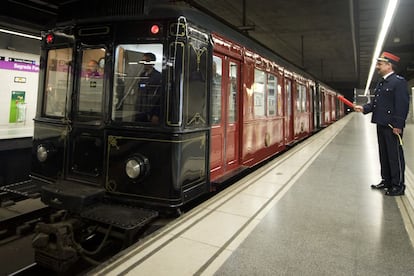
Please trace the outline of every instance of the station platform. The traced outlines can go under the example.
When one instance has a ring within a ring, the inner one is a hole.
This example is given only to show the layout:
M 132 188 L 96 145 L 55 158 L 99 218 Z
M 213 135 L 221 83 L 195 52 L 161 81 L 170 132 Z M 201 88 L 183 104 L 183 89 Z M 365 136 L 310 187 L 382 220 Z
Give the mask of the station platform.
M 33 129 L 33 125 L 9 125 L 5 126 L 0 126 L 0 152 L 3 151 L 18 149 L 23 148 L 31 147 L 34 128 Z
M 8 139 L 23 138 L 32 138 L 34 129 L 33 124 L 27 125 L 16 124 L 14 125 L 10 124 L 12 125 L 0 126 L 0 140 Z
M 369 185 L 379 183 L 380 177 L 375 125 L 370 123 L 371 116 L 353 113 L 317 133 L 259 169 L 203 203 L 143 240 L 91 271 L 88 275 L 412 275 L 414 270 L 414 235 L 413 226 L 414 164 L 412 154 L 414 147 L 414 125 L 408 125 L 403 137 L 406 160 L 406 195 L 397 197 L 386 196 L 380 191 L 371 189 Z

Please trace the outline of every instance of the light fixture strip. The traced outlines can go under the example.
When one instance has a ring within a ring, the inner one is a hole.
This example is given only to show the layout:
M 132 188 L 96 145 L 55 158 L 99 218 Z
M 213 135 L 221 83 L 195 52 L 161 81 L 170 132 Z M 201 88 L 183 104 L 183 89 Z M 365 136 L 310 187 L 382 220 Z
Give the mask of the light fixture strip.
M 369 87 L 372 80 L 376 65 L 377 61 L 377 57 L 379 56 L 381 51 L 387 34 L 393 18 L 397 7 L 398 1 L 399 0 L 389 0 L 387 9 L 385 14 L 384 19 L 380 33 L 377 41 L 375 50 L 373 56 L 371 65 L 368 77 L 364 94 L 364 96 L 367 96 L 369 92 Z
M 36 36 L 32 35 L 30 35 L 18 32 L 8 30 L 4 29 L 1 29 L 0 27 L 0 32 L 14 35 L 19 36 L 25 37 L 27 38 L 41 40 L 41 37 Z

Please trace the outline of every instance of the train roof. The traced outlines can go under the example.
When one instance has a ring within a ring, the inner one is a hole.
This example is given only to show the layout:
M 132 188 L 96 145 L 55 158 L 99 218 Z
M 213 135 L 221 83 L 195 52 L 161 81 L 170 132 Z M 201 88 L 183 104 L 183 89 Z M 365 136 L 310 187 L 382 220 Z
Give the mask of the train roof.
M 279 65 L 291 71 L 318 82 L 320 82 L 317 78 L 296 64 L 284 58 L 274 51 L 241 31 L 237 27 L 230 24 L 212 13 L 208 14 L 188 5 L 184 3 L 166 3 L 161 1 L 161 3 L 153 3 L 146 8 L 142 13 L 124 15 L 106 16 L 102 16 L 91 18 L 82 18 L 72 19 L 68 21 L 58 23 L 58 26 L 63 26 L 81 24 L 93 24 L 99 22 L 121 22 L 139 20 L 160 20 L 177 19 L 180 17 L 184 17 L 191 23 L 207 31 L 216 33 L 236 43 L 241 45 L 247 49 L 256 53 L 265 58 L 275 62 Z M 329 85 L 324 84 L 325 87 Z
M 247 35 L 234 26 L 224 21 L 213 14 L 207 14 L 189 6 L 165 5 L 166 4 L 154 6 L 149 12 L 149 17 L 154 18 L 162 18 L 169 16 L 177 18 L 183 16 L 188 19 L 191 23 L 195 24 L 211 32 L 214 32 L 243 46 L 249 50 L 253 51 L 287 69 L 296 73 L 300 74 L 304 77 L 312 79 L 312 80 L 320 83 L 325 87 L 331 90 L 335 90 L 328 85 L 320 81 L 314 76 L 290 61 L 284 58 L 274 51 L 253 38 Z
M 235 26 L 233 26 L 212 14 L 207 14 L 189 6 L 158 5 L 148 12 L 151 17 L 163 17 L 168 16 L 175 17 L 184 16 L 189 21 L 194 24 L 211 32 L 214 32 L 232 41 L 241 45 L 249 50 L 253 51 L 270 60 L 274 61 L 283 67 L 301 74 L 306 75 L 306 77 L 315 79 L 315 77 L 311 75 L 290 61 L 284 58 L 271 49 L 241 31 Z

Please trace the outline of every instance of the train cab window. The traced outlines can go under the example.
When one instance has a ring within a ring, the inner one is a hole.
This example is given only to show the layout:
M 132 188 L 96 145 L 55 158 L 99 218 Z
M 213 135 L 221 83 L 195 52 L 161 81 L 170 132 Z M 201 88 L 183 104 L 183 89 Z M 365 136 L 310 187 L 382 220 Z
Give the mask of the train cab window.
M 187 74 L 186 78 L 188 85 L 183 94 L 183 116 L 186 128 L 193 128 L 202 127 L 206 125 L 207 107 L 208 102 L 206 96 L 208 95 L 207 91 L 208 87 L 208 80 L 206 76 L 210 68 L 206 68 L 209 66 L 209 60 L 207 52 L 207 40 L 205 41 L 200 40 L 195 37 L 189 37 L 189 46 L 187 60 Z
M 257 69 L 255 69 L 253 90 L 254 98 L 254 114 L 256 117 L 265 115 L 265 95 L 266 77 L 266 73 Z
M 103 66 L 99 62 L 99 60 L 103 60 L 105 56 L 105 48 L 99 48 L 97 49 L 84 49 L 82 55 L 81 73 L 79 93 L 78 111 L 78 115 L 99 116 L 102 111 L 103 87 L 104 78 L 103 77 Z
M 162 44 L 126 44 L 117 46 L 116 53 L 114 78 L 114 88 L 112 114 L 112 120 L 119 122 L 132 122 L 140 124 L 159 124 L 161 105 L 161 93 L 163 50 Z
M 57 117 L 61 117 L 65 116 L 65 109 L 68 93 L 72 79 L 71 72 L 72 48 L 64 48 L 58 49 L 49 50 L 46 67 L 46 78 L 44 96 L 43 114 L 47 116 Z
M 222 93 L 222 61 L 221 57 L 213 56 L 213 68 L 212 78 L 211 101 L 211 121 L 213 125 L 220 124 L 221 120 L 221 113 L 222 107 L 221 105 L 222 101 L 221 97 Z

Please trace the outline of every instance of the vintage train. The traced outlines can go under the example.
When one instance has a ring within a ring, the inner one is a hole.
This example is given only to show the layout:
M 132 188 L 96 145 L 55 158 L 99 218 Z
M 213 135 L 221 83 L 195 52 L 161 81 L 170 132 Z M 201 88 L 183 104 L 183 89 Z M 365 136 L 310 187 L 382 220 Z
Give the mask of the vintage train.
M 83 256 L 92 256 L 100 250 L 89 250 L 84 245 L 93 236 L 103 237 L 102 245 L 110 239 L 122 240 L 123 245 L 131 244 L 144 224 L 159 214 L 177 210 L 187 203 L 214 190 L 217 185 L 271 157 L 343 116 L 345 107 L 337 100 L 337 93 L 311 76 L 232 28 L 191 8 L 180 6 L 146 9 L 145 14 L 132 16 L 116 16 L 74 21 L 60 25 L 44 33 L 42 42 L 38 102 L 34 131 L 31 178 L 42 186 L 41 200 L 49 206 L 66 211 L 61 221 L 39 224 L 33 241 L 36 262 L 59 271 L 64 270 Z

